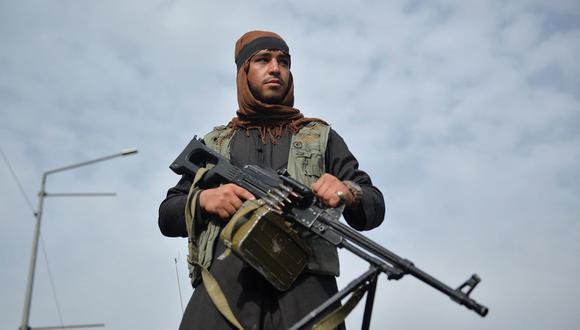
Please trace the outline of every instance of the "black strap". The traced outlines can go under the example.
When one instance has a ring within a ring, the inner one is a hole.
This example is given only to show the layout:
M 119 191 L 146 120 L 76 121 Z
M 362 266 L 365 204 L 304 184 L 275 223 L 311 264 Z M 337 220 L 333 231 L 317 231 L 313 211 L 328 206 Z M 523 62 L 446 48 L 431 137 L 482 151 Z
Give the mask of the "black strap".
M 287 45 L 284 40 L 274 37 L 262 37 L 251 41 L 242 48 L 238 54 L 235 59 L 238 71 L 246 61 L 249 58 L 258 51 L 265 49 L 277 49 L 289 54 L 289 49 Z

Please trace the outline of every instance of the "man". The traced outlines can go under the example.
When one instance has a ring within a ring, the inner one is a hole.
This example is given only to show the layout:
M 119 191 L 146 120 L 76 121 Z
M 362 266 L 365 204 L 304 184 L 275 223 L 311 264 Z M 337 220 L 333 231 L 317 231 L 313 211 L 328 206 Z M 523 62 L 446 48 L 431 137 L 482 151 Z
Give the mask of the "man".
M 276 170 L 286 168 L 292 176 L 310 186 L 319 200 L 328 207 L 337 207 L 343 198 L 346 205 L 343 215 L 348 223 L 357 230 L 370 230 L 382 222 L 385 210 L 382 194 L 372 184 L 370 177 L 358 168 L 358 163 L 340 136 L 321 119 L 304 117 L 294 106 L 294 90 L 289 49 L 284 40 L 274 32 L 252 31 L 243 35 L 236 43 L 235 51 L 238 106 L 237 115 L 225 126 L 219 127 L 204 137 L 206 144 L 229 158 L 237 166 L 252 164 Z M 167 236 L 190 237 L 195 249 L 190 249 L 190 254 L 209 256 L 210 261 L 205 260 L 205 264 L 222 289 L 235 317 L 245 329 L 287 329 L 337 292 L 336 280 L 339 270 L 336 249 L 329 244 L 309 233 L 303 233 L 302 237 L 312 252 L 306 270 L 298 277 L 289 290 L 280 293 L 264 278 L 233 254 L 226 258 L 218 258 L 226 248 L 213 229 L 219 231 L 245 202 L 255 198 L 248 191 L 234 184 L 227 184 L 204 190 L 192 185 L 193 178 L 184 175 L 177 185 L 170 189 L 159 210 L 159 225 L 162 233 Z M 180 329 L 235 329 L 210 299 L 205 285 L 193 271 L 193 275 L 197 286 L 184 313 Z M 195 258 L 196 265 L 204 263 Z

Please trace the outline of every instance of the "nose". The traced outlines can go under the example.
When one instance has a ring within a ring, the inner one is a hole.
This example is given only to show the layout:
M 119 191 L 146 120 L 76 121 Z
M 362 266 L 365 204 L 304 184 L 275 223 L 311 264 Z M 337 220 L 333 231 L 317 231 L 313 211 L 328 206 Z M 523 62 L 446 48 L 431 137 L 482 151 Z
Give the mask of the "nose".
M 269 72 L 272 73 L 280 73 L 280 66 L 278 61 L 275 58 L 271 60 L 269 64 Z

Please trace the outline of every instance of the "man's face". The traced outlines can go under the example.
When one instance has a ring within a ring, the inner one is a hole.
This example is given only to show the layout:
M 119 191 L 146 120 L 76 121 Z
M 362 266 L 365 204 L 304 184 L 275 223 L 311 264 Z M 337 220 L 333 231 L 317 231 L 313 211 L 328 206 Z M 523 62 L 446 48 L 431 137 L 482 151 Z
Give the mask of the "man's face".
M 247 75 L 249 86 L 254 97 L 263 102 L 269 104 L 280 104 L 284 98 L 289 87 L 290 69 L 290 57 L 281 51 L 277 50 L 261 50 L 250 59 L 249 68 Z

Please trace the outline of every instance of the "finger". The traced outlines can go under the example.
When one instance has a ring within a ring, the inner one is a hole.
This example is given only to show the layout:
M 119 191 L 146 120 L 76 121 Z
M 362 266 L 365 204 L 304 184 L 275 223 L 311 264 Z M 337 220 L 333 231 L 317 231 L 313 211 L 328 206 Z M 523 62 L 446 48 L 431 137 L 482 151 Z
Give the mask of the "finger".
M 316 194 L 316 195 L 325 200 L 328 200 L 332 197 L 330 196 L 332 193 L 332 186 L 327 182 L 323 182 L 319 188 Z
M 225 220 L 229 218 L 229 214 L 228 213 L 225 209 L 221 208 L 223 209 L 219 209 L 213 214 L 216 214 L 220 219 Z
M 322 184 L 322 179 L 320 178 L 315 182 L 311 185 L 312 192 L 313 191 L 315 194 L 319 191 L 318 190 Z
M 335 207 L 339 203 L 340 199 L 337 194 L 337 192 L 335 189 L 331 188 L 330 187 L 327 191 L 327 192 L 325 195 L 326 205 L 331 207 Z
M 236 195 L 238 197 L 243 199 L 244 200 L 254 200 L 255 198 L 249 191 L 239 186 L 235 185 L 234 186 L 233 191 Z
M 334 207 L 338 206 L 339 202 L 339 200 L 337 199 L 333 199 L 328 201 L 324 204 L 328 207 L 334 208 Z
M 322 200 L 324 205 L 328 207 L 336 207 L 339 203 L 339 199 L 333 197 L 329 197 L 327 198 Z
M 224 210 L 227 214 L 228 217 L 232 216 L 237 210 L 237 209 L 231 202 L 229 203 L 224 203 L 222 210 Z
M 230 197 L 236 195 L 235 191 L 238 186 L 234 184 L 230 183 L 220 186 L 221 191 L 222 189 L 222 194 L 228 198 L 232 198 Z
M 337 190 L 335 194 L 336 198 L 332 200 L 332 207 L 335 207 L 342 204 L 346 203 L 346 193 L 343 191 L 339 189 L 340 190 Z
M 317 192 L 324 186 L 328 183 L 328 179 L 332 177 L 334 177 L 333 176 L 327 173 L 324 173 L 316 182 L 312 184 L 311 189 L 312 187 L 313 192 Z
M 328 189 L 325 194 L 325 197 L 327 202 L 327 206 L 334 207 L 338 206 L 340 204 L 344 201 L 346 200 L 346 196 L 347 192 L 344 191 L 343 186 L 340 182 L 334 182 Z
M 243 202 L 240 198 L 236 197 L 232 198 L 230 201 L 231 208 L 232 207 L 237 211 L 242 206 Z

